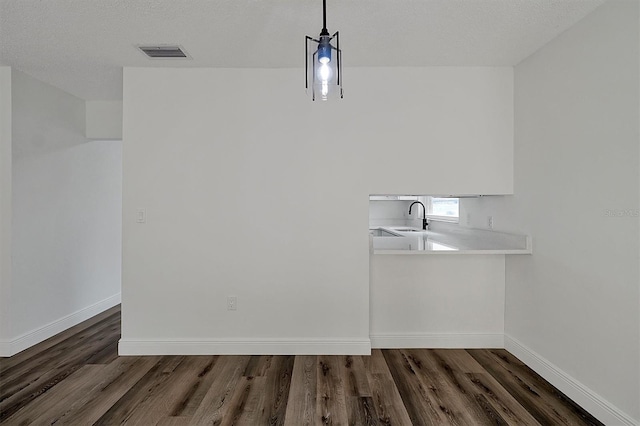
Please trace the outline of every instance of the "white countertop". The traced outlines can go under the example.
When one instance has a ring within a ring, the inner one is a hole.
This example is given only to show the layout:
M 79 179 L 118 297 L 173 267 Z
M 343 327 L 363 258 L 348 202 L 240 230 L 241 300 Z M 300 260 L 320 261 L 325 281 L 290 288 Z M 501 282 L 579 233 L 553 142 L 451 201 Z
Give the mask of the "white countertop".
M 531 240 L 529 236 L 503 233 L 492 231 L 463 228 L 453 231 L 422 230 L 417 228 L 402 226 L 382 226 L 369 228 L 371 233 L 378 229 L 397 236 L 371 236 L 372 253 L 377 255 L 391 254 L 395 255 L 436 254 L 532 254 Z

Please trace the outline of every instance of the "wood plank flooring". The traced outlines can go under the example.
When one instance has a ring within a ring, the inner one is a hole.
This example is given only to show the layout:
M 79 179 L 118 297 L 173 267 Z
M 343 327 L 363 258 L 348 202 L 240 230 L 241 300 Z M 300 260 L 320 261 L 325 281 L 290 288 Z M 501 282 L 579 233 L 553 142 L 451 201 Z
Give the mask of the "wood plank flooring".
M 117 357 L 117 344 L 120 334 L 120 312 L 118 306 L 11 358 L 0 358 L 0 423 L 8 425 L 188 425 L 482 425 L 601 425 L 598 421 L 505 350 L 374 350 L 371 356 L 175 356 Z

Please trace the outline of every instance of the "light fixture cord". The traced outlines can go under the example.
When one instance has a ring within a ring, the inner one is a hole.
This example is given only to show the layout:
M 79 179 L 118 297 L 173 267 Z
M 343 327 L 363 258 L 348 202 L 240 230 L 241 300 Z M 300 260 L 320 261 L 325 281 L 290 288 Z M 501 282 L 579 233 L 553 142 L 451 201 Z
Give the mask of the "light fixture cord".
M 323 0 L 323 32 L 327 32 L 326 23 L 326 0 Z

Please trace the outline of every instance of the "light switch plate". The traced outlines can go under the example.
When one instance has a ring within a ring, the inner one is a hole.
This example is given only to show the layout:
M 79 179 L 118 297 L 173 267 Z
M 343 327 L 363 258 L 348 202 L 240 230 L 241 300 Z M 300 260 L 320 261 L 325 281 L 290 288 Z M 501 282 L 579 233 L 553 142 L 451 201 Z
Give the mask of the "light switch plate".
M 146 223 L 146 210 L 144 209 L 138 209 L 136 215 L 136 222 L 139 223 Z

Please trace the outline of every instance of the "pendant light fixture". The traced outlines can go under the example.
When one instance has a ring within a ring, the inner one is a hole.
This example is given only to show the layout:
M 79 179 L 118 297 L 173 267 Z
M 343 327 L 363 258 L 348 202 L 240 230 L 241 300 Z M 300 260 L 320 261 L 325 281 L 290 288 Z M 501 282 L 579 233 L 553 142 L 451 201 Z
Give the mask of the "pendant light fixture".
M 330 36 L 326 26 L 326 0 L 323 0 L 323 27 L 317 40 L 306 35 L 305 46 L 305 59 L 306 87 L 308 93 L 310 93 L 314 102 L 316 99 L 325 100 L 332 98 L 343 98 L 342 82 L 341 51 L 339 45 L 339 31 Z M 335 46 L 331 45 L 333 40 L 335 40 Z

